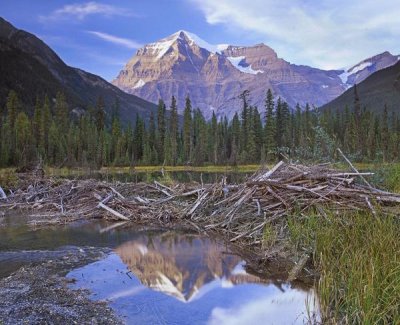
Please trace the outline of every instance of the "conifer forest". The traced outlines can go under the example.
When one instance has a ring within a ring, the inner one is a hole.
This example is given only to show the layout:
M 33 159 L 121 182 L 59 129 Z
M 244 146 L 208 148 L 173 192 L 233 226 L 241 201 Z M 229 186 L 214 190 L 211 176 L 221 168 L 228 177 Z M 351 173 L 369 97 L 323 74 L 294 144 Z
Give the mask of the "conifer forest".
M 260 114 L 259 109 L 248 102 L 249 92 L 245 90 L 238 98 L 242 104 L 242 111 L 230 121 L 225 118 L 218 120 L 215 113 L 208 122 L 199 109 L 192 107 L 190 97 L 186 98 L 183 116 L 178 115 L 178 108 L 174 96 L 169 104 L 159 99 L 157 117 L 153 113 L 147 122 L 137 115 L 134 125 L 122 123 L 119 116 L 119 102 L 115 101 L 111 116 L 107 116 L 102 98 L 98 98 L 96 105 L 78 114 L 73 112 L 61 91 L 53 101 L 46 97 L 37 99 L 33 112 L 20 105 L 17 92 L 11 91 L 0 115 L 0 166 L 19 166 L 39 161 L 51 166 L 84 167 L 154 165 L 222 165 L 255 164 L 271 162 L 283 157 L 295 160 L 330 161 L 336 158 L 336 148 L 340 148 L 355 162 L 392 162 L 398 159 L 400 148 L 400 116 L 389 114 L 385 107 L 382 114 L 376 115 L 361 106 L 356 86 L 354 88 L 354 107 L 344 107 L 341 111 L 318 110 L 307 105 L 303 108 L 298 105 L 292 111 L 287 103 L 273 96 L 270 90 L 265 91 L 265 114 Z

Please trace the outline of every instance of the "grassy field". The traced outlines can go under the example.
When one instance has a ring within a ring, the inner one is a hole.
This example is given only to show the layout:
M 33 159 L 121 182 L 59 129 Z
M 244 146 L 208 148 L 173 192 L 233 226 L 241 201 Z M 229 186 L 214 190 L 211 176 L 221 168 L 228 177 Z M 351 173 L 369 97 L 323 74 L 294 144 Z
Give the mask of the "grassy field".
M 257 164 L 230 166 L 226 165 L 191 166 L 137 166 L 133 167 L 127 166 L 113 166 L 103 167 L 99 170 L 81 167 L 71 168 L 58 168 L 45 166 L 45 170 L 48 175 L 55 175 L 81 173 L 97 172 L 106 173 L 131 173 L 135 172 L 140 173 L 144 173 L 159 172 L 163 169 L 170 172 L 205 172 L 209 173 L 240 172 L 254 172 L 263 167 L 272 167 L 275 163 L 263 165 Z M 368 170 L 377 171 L 390 169 L 391 170 L 400 170 L 400 163 L 372 164 L 374 163 L 354 163 L 355 167 L 361 170 Z M 0 168 L 0 176 L 11 173 L 15 170 L 15 167 L 11 167 L 7 168 Z M 338 169 L 349 169 L 349 166 L 345 163 L 337 163 L 332 166 Z

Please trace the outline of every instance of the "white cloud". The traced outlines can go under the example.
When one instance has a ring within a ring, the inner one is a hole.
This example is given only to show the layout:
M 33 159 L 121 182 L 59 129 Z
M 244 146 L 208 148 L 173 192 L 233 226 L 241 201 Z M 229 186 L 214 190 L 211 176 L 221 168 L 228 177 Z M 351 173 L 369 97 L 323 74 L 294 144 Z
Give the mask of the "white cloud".
M 105 33 L 96 31 L 86 31 L 89 33 L 101 39 L 109 42 L 112 43 L 123 46 L 130 49 L 136 49 L 142 47 L 142 44 L 139 43 L 134 40 L 132 40 L 124 38 L 119 37 Z
M 87 16 L 94 15 L 100 15 L 108 17 L 117 16 L 136 16 L 131 11 L 127 9 L 114 6 L 91 1 L 92 2 L 70 4 L 63 7 L 54 11 L 47 16 L 40 16 L 39 19 L 44 22 L 70 18 L 75 18 L 78 20 L 84 20 Z
M 305 0 L 279 1 L 274 0 L 189 0 L 197 6 L 204 14 L 209 24 L 222 24 L 229 30 L 237 35 L 245 35 L 245 32 L 252 32 L 251 39 L 257 38 L 276 50 L 279 56 L 299 64 L 310 64 L 323 68 L 339 68 L 353 64 L 369 56 L 388 50 L 398 55 L 400 51 L 400 44 L 398 40 L 400 33 L 400 26 L 399 22 L 400 8 L 397 1 L 391 0 L 356 0 L 352 1 L 344 0 L 327 0 L 320 2 Z
M 309 320 L 314 319 L 315 323 L 319 323 L 320 319 L 319 314 L 319 308 L 313 292 L 308 293 L 295 290 L 291 290 L 283 293 L 279 292 L 264 297 L 262 296 L 255 300 L 232 308 L 226 308 L 216 307 L 212 310 L 210 319 L 208 321 L 208 325 L 236 325 L 268 323 L 269 324 L 305 324 Z

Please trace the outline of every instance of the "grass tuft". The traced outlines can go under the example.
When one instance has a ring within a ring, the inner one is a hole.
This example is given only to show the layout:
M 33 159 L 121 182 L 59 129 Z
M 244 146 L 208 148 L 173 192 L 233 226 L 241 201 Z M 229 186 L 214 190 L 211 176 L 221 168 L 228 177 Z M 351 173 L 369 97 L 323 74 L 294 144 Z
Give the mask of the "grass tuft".
M 400 223 L 397 217 L 380 216 L 377 218 L 367 213 L 362 213 L 343 216 L 326 213 L 325 218 L 314 214 L 300 219 L 292 218 L 289 222 L 289 227 L 291 238 L 295 244 L 313 252 L 315 266 L 319 270 L 320 278 L 317 286 L 320 302 L 322 316 L 325 323 L 378 324 L 400 324 Z

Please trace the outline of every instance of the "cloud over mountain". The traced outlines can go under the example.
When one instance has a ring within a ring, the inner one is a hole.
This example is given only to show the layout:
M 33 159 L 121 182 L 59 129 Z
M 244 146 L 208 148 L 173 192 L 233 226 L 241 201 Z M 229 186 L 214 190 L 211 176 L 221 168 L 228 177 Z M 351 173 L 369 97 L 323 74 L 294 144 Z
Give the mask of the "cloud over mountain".
M 337 69 L 348 65 L 348 62 L 356 62 L 367 56 L 387 50 L 398 53 L 398 36 L 400 32 L 400 25 L 398 21 L 400 10 L 397 1 L 383 0 L 378 2 L 371 0 L 360 1 L 330 0 L 320 2 L 296 0 L 287 2 L 268 0 L 254 0 L 250 2 L 245 0 L 188 0 L 193 3 L 203 12 L 208 23 L 223 25 L 232 32 L 236 33 L 245 31 L 253 33 L 253 37 L 262 40 L 277 50 L 278 54 L 296 63 L 308 64 L 326 69 Z

